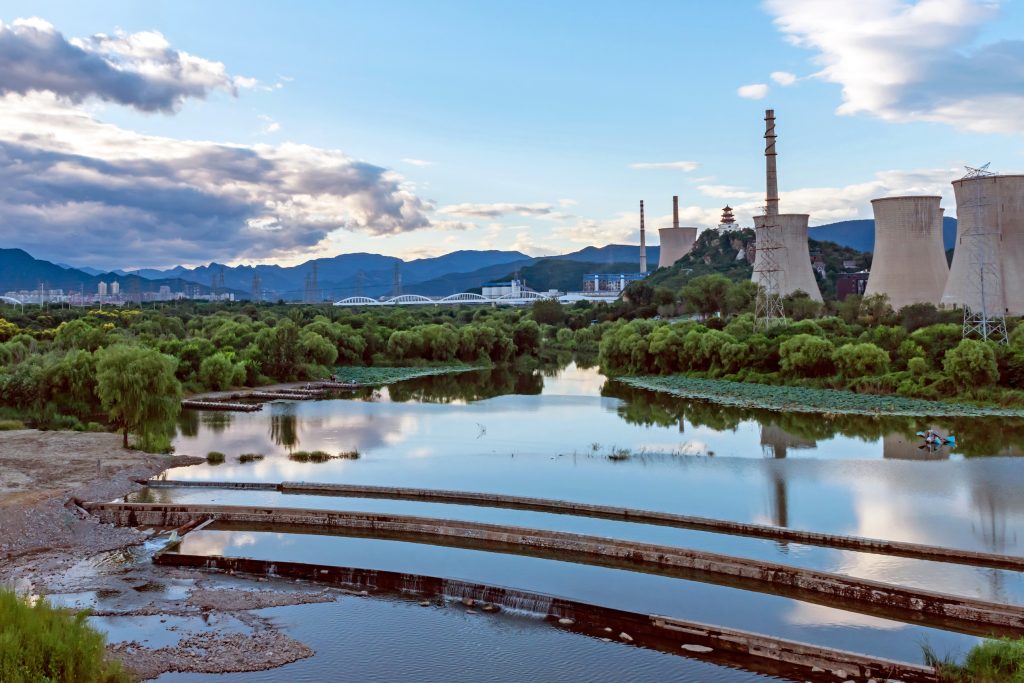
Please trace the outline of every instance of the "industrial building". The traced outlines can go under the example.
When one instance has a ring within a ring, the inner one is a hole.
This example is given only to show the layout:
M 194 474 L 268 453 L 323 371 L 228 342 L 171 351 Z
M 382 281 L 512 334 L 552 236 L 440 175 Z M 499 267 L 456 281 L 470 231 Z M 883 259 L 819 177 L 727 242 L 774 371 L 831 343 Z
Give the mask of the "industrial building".
M 943 243 L 941 196 L 899 196 L 872 200 L 875 226 L 874 256 L 864 296 L 883 294 L 888 296 L 891 306 L 896 310 L 915 303 L 939 303 L 949 275 Z
M 811 262 L 808 244 L 808 214 L 778 214 L 774 217 L 775 225 L 775 234 L 780 246 L 776 251 L 775 257 L 778 263 L 779 294 L 784 297 L 799 291 L 806 292 L 814 301 L 823 302 Z M 755 249 L 755 256 L 753 281 L 759 284 L 758 260 L 761 256 L 760 249 Z M 754 216 L 755 231 L 760 232 L 764 228 L 765 216 Z
M 596 294 L 603 293 L 621 293 L 629 284 L 645 279 L 647 273 L 596 273 L 584 275 L 583 284 L 583 292 L 588 293 Z
M 778 214 L 779 201 L 776 162 L 776 139 L 774 110 L 766 110 L 765 117 L 766 127 L 765 140 L 766 176 L 767 194 L 765 215 L 754 217 L 756 240 L 754 267 L 752 281 L 772 296 L 784 297 L 802 290 L 817 302 L 823 301 L 812 267 L 808 244 L 808 214 Z
M 679 227 L 678 196 L 673 196 L 673 227 L 659 229 L 660 247 L 659 268 L 669 267 L 692 250 L 697 238 L 699 229 L 695 227 Z
M 977 305 L 980 284 L 976 275 L 978 266 L 972 257 L 972 237 L 968 236 L 972 231 L 990 233 L 995 261 L 993 265 L 995 284 L 987 293 L 986 300 L 993 303 L 989 312 L 1003 312 L 1010 315 L 1024 315 L 1024 175 L 986 175 L 957 180 L 952 183 L 957 205 L 957 239 L 952 263 L 941 301 L 946 306 Z

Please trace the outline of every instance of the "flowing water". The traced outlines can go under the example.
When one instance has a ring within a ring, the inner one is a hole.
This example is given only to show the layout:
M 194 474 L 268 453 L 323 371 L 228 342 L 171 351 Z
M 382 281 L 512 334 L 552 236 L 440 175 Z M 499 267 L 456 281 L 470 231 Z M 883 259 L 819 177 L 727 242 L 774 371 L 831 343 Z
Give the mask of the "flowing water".
M 166 478 L 242 482 L 312 481 L 479 491 L 598 503 L 1016 555 L 1024 553 L 1024 444 L 1024 423 L 1004 420 L 924 419 L 798 415 L 715 405 L 634 389 L 606 379 L 595 369 L 572 364 L 544 371 L 520 372 L 498 369 L 413 380 L 332 400 L 272 403 L 255 413 L 192 413 L 182 415 L 175 451 L 199 456 L 214 450 L 227 454 L 227 463 L 171 470 Z M 435 575 L 531 590 L 628 610 L 653 612 L 917 662 L 925 640 L 941 651 L 963 652 L 977 641 L 974 637 L 730 587 L 551 560 L 412 543 L 323 535 L 209 529 L 186 536 L 185 552 L 325 563 Z M 690 547 L 1002 602 L 1024 603 L 1022 573 L 884 556 L 664 527 L 500 508 L 235 490 L 174 488 L 145 490 L 137 500 L 270 505 L 376 511 L 512 524 Z M 612 650 L 595 658 L 593 672 L 634 671 L 622 646 L 599 643 L 564 647 L 550 639 L 542 648 L 564 652 L 566 665 L 581 666 L 573 654 L 606 645 Z M 556 636 L 518 625 L 482 631 L 479 638 L 505 637 L 504 647 L 529 657 L 539 641 Z M 412 611 L 380 606 L 362 608 L 367 619 L 386 618 L 406 644 L 421 639 Z M 922 450 L 915 432 L 928 427 L 958 435 L 958 449 Z M 296 450 L 359 451 L 359 459 L 303 464 L 287 457 Z M 434 616 L 433 631 L 460 633 L 465 619 Z M 718 668 L 698 680 L 749 680 L 746 674 Z M 332 623 L 352 625 L 348 614 L 318 607 Z M 496 681 L 529 677 L 511 668 L 494 670 Z M 264 453 L 262 461 L 238 464 L 241 453 Z M 359 628 L 385 629 L 375 622 Z

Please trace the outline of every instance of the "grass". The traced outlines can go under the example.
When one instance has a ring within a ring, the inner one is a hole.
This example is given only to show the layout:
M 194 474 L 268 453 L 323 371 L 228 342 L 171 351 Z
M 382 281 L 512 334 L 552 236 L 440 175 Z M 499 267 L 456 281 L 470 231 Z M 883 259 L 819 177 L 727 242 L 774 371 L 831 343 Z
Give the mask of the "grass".
M 225 454 L 221 452 L 217 451 L 210 451 L 207 455 L 207 462 L 212 465 L 217 465 L 221 464 L 225 462 Z
M 5 683 L 67 682 L 86 683 L 126 683 L 133 680 L 120 664 L 106 659 L 104 635 L 93 629 L 86 620 L 87 613 L 55 608 L 41 598 L 33 607 L 10 591 L 0 589 L 0 664 L 0 679 Z
M 1019 417 L 1024 414 L 1021 409 L 985 407 L 968 404 L 859 393 L 841 390 L 772 385 L 693 377 L 678 375 L 619 377 L 618 380 L 635 387 L 740 407 L 813 413 L 950 417 L 1001 416 Z
M 258 461 L 263 460 L 265 456 L 263 454 L 255 453 L 245 453 L 238 456 L 238 463 L 246 463 Z
M 307 462 L 320 463 L 325 462 L 334 458 L 330 453 L 320 450 L 315 451 L 295 451 L 289 455 L 289 459 L 298 462 Z
M 611 451 L 607 456 L 608 459 L 614 461 L 621 461 L 629 459 L 632 455 L 631 449 L 613 447 Z
M 27 427 L 22 421 L 10 419 L 12 420 L 0 420 L 0 431 L 7 431 L 28 429 Z
M 958 663 L 951 656 L 939 657 L 930 646 L 923 646 L 925 662 L 937 670 L 940 682 L 949 683 L 1024 683 L 1024 639 L 997 639 L 985 641 L 973 647 L 968 653 L 963 663 Z
M 343 459 L 355 460 L 360 458 L 360 454 L 358 450 L 353 449 L 353 450 L 339 452 L 337 456 L 338 458 Z
M 453 364 L 413 367 L 397 367 L 375 366 L 371 367 L 349 366 L 337 368 L 335 374 L 338 381 L 361 386 L 379 386 L 420 377 L 456 373 L 480 369 L 483 366 L 475 365 Z

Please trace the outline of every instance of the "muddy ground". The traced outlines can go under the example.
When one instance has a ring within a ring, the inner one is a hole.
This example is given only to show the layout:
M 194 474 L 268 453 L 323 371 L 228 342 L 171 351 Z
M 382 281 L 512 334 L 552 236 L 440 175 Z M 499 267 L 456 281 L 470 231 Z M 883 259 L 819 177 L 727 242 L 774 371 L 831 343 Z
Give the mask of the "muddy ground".
M 26 594 L 45 595 L 55 604 L 91 609 L 95 620 L 153 617 L 152 632 L 164 631 L 161 640 L 173 642 L 155 648 L 143 642 L 121 640 L 110 647 L 111 655 L 122 659 L 134 673 L 145 680 L 173 670 L 216 673 L 270 669 L 314 654 L 308 647 L 278 631 L 270 621 L 251 612 L 265 607 L 334 600 L 340 592 L 276 583 L 233 580 L 211 573 L 155 567 L 149 557 L 163 543 L 158 532 L 102 525 L 75 505 L 75 501 L 115 500 L 142 487 L 133 480 L 149 478 L 167 469 L 203 462 L 201 458 L 149 454 L 121 448 L 121 437 L 115 434 L 20 430 L 0 433 L 0 582 Z M 230 620 L 229 629 L 209 629 L 218 620 Z

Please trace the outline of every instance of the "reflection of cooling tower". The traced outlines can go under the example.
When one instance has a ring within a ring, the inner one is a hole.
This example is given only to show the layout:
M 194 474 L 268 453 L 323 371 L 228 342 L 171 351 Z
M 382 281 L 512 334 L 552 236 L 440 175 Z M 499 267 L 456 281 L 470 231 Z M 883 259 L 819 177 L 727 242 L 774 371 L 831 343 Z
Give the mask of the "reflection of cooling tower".
M 1024 175 L 997 175 L 957 180 L 952 182 L 957 204 L 957 241 L 948 280 L 942 296 L 942 304 L 960 306 L 978 299 L 976 288 L 971 282 L 978 265 L 972 264 L 971 241 L 978 238 L 964 237 L 966 231 L 971 231 L 978 222 L 982 231 L 993 232 L 994 251 L 1001 275 L 1002 289 L 985 298 L 990 302 L 995 301 L 996 314 L 1001 308 L 1011 315 L 1024 315 Z M 980 218 L 976 218 L 973 202 L 977 199 L 979 188 L 981 199 Z
M 659 228 L 660 246 L 659 268 L 672 266 L 678 260 L 691 251 L 697 238 L 698 228 L 694 227 Z
M 808 214 L 779 214 L 775 217 L 776 225 L 775 236 L 780 246 L 775 252 L 778 268 L 779 292 L 783 297 L 800 290 L 808 294 L 814 301 L 822 302 L 822 297 L 811 264 L 808 243 Z M 755 260 L 752 281 L 760 285 L 759 279 L 762 274 L 759 270 L 761 254 L 755 250 Z M 755 230 L 759 232 L 764 224 L 764 216 L 754 216 Z
M 874 256 L 864 296 L 886 294 L 895 310 L 914 303 L 939 303 L 947 280 L 949 271 L 943 246 L 941 196 L 904 196 L 872 200 L 875 223 Z

